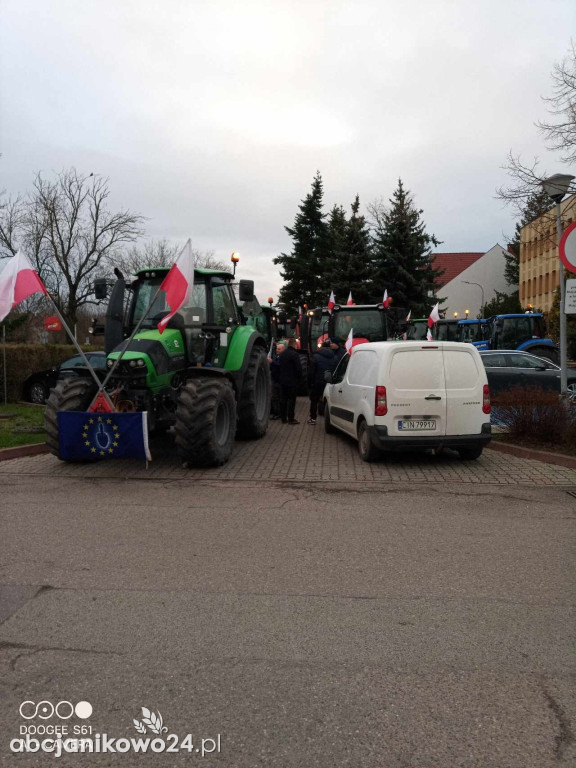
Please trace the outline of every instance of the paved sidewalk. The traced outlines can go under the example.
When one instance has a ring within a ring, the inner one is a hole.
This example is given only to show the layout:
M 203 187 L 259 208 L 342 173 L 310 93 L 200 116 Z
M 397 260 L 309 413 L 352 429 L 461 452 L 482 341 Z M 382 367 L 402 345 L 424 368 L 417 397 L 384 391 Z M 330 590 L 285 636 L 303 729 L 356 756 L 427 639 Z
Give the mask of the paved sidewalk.
M 300 425 L 283 425 L 278 421 L 271 422 L 267 435 L 260 441 L 236 443 L 232 458 L 224 467 L 207 469 L 184 469 L 174 453 L 170 436 L 151 442 L 153 460 L 146 469 L 145 463 L 127 460 L 74 464 L 61 462 L 50 455 L 28 457 L 0 463 L 0 476 L 13 474 L 102 478 L 109 477 L 118 478 L 183 479 L 327 481 L 347 483 L 372 481 L 402 483 L 438 483 L 453 482 L 486 484 L 551 486 L 556 485 L 576 486 L 576 470 L 515 457 L 487 449 L 478 461 L 461 462 L 455 453 L 449 452 L 439 456 L 421 453 L 388 455 L 377 463 L 367 464 L 359 458 L 356 442 L 343 434 L 325 435 L 321 418 L 315 427 L 306 424 L 308 400 L 300 397 L 296 408 Z

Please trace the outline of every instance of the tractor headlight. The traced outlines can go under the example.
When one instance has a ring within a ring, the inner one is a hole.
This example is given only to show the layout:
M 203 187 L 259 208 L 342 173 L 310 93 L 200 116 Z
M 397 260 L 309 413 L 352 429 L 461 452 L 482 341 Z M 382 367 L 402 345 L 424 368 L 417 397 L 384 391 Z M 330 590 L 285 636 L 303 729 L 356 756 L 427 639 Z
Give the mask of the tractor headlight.
M 129 366 L 133 368 L 136 367 L 137 362 L 135 362 L 137 361 L 133 359 L 129 361 Z
M 112 359 L 108 359 L 106 363 L 107 367 L 108 368 L 112 368 L 114 361 Z
M 145 362 L 144 359 L 138 359 L 137 361 L 137 365 L 140 367 L 144 367 L 145 366 Z

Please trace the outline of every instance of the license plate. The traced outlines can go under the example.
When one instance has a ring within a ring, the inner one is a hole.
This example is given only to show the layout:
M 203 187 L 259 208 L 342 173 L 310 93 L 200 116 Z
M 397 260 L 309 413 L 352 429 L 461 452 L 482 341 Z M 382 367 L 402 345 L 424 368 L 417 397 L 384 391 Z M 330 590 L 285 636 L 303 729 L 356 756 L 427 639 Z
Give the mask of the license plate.
M 400 420 L 398 423 L 398 429 L 401 431 L 411 431 L 434 430 L 436 429 L 436 420 L 428 419 L 424 419 L 420 420 Z

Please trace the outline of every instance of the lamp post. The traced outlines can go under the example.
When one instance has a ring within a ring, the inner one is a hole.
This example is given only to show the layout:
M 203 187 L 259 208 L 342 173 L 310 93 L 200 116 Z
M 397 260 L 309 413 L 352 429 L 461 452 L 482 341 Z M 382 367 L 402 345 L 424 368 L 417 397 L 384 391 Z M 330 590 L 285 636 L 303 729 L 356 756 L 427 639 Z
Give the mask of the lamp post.
M 481 316 L 484 305 L 484 290 L 482 285 L 478 283 L 469 281 L 462 280 L 462 283 L 475 285 L 479 287 L 481 291 L 481 305 L 479 315 L 480 313 Z
M 556 206 L 556 217 L 557 245 L 559 246 L 562 235 L 561 208 L 561 201 L 569 191 L 570 185 L 575 177 L 568 174 L 556 174 L 542 181 L 541 185 L 544 191 L 554 202 Z M 559 263 L 560 307 L 559 329 L 560 333 L 560 372 L 561 396 L 567 392 L 567 343 L 565 301 L 565 290 L 564 267 L 558 255 Z

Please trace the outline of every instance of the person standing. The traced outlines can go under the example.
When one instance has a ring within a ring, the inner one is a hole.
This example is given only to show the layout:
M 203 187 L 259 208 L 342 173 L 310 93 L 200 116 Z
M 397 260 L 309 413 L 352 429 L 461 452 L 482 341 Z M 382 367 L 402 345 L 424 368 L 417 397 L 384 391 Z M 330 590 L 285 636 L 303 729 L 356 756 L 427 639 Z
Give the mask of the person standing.
M 280 410 L 280 415 L 282 422 L 294 425 L 300 423 L 295 417 L 296 394 L 298 386 L 302 378 L 302 369 L 300 357 L 297 351 L 297 343 L 296 339 L 289 339 L 286 349 L 279 357 Z
M 280 342 L 276 346 L 276 357 L 270 360 L 270 368 L 272 385 L 271 408 L 270 420 L 276 420 L 280 418 L 280 372 L 279 361 L 280 355 L 285 351 L 285 345 Z
M 335 368 L 340 361 L 347 353 L 345 348 L 341 346 L 340 341 L 336 338 L 331 338 L 329 345 L 334 354 L 335 360 Z
M 324 376 L 326 371 L 333 371 L 337 363 L 336 358 L 329 341 L 325 341 L 317 352 L 312 357 L 310 371 L 310 412 L 307 424 L 316 425 L 319 402 L 322 398 L 326 382 Z

